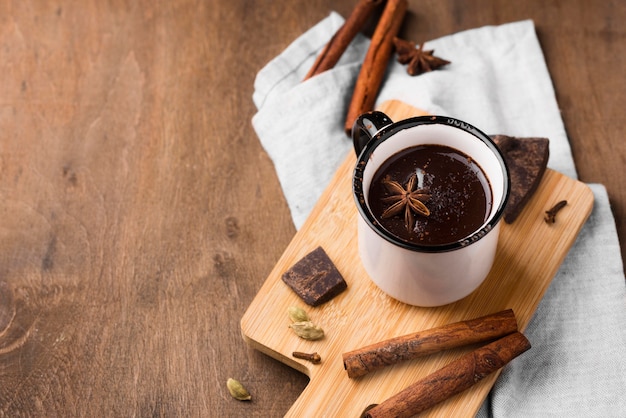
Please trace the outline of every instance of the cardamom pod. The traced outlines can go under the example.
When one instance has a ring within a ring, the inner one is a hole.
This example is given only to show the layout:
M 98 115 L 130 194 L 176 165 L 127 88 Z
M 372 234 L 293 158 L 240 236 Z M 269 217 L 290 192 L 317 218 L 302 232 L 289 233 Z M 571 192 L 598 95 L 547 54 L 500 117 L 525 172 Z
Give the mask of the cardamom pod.
M 310 321 L 307 312 L 303 309 L 299 307 L 294 306 L 290 306 L 288 309 L 288 313 L 289 317 L 292 322 L 299 322 Z
M 240 382 L 230 377 L 227 381 L 227 387 L 232 397 L 238 400 L 242 401 L 251 400 L 251 396 L 249 393 Z
M 324 337 L 324 332 L 322 328 L 314 324 L 310 321 L 299 321 L 301 322 L 296 322 L 290 325 L 294 332 L 300 337 L 307 340 L 316 340 L 320 339 Z

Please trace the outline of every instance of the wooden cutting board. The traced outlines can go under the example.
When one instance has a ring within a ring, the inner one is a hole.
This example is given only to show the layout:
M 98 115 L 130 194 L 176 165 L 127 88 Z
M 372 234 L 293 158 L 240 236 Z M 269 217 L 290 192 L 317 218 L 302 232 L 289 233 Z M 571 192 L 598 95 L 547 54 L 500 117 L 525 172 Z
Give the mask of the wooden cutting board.
M 351 192 L 351 177 L 356 158 L 351 152 L 315 206 L 309 218 L 297 233 L 241 319 L 242 337 L 252 347 L 308 375 L 311 381 L 286 416 L 297 417 L 358 417 L 368 405 L 380 402 L 467 352 L 470 348 L 453 350 L 392 366 L 357 379 L 348 379 L 342 363 L 342 353 L 379 341 L 444 324 L 477 317 L 509 308 L 515 311 L 520 331 L 525 330 L 537 306 L 591 211 L 593 204 L 593 194 L 585 184 L 548 169 L 536 193 L 516 221 L 510 225 L 503 222 L 495 263 L 485 282 L 472 294 L 459 302 L 436 308 L 423 308 L 406 305 L 387 296 L 372 283 L 362 266 L 358 255 L 356 235 L 357 212 Z M 302 257 L 320 245 L 324 248 L 348 283 L 348 289 L 326 304 L 313 309 L 301 301 L 281 280 L 281 275 Z M 429 410 L 426 416 L 470 416 L 476 413 L 497 378 L 497 372 L 471 388 Z M 306 341 L 296 336 L 289 327 L 288 306 L 303 307 L 314 322 L 324 329 L 326 336 L 320 341 Z M 395 121 L 424 113 L 401 102 L 389 101 L 379 108 Z M 559 213 L 555 224 L 547 224 L 543 219 L 545 211 L 564 198 L 569 204 Z M 292 351 L 317 352 L 322 356 L 322 363 L 318 365 L 292 358 Z M 534 356 L 532 348 L 522 356 Z

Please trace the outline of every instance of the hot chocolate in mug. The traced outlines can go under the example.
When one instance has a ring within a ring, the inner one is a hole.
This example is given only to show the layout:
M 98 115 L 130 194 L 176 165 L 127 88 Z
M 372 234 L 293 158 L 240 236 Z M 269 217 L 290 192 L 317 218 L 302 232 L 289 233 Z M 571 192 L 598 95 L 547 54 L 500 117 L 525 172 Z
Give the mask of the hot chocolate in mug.
M 359 253 L 363 266 L 375 284 L 388 295 L 407 304 L 428 307 L 445 305 L 464 298 L 477 289 L 487 276 L 495 258 L 501 219 L 509 197 L 510 187 L 509 173 L 503 156 L 489 136 L 466 122 L 446 116 L 422 116 L 394 122 L 384 113 L 375 111 L 361 115 L 354 123 L 352 134 L 357 159 L 353 179 L 353 192 L 358 211 L 358 239 Z

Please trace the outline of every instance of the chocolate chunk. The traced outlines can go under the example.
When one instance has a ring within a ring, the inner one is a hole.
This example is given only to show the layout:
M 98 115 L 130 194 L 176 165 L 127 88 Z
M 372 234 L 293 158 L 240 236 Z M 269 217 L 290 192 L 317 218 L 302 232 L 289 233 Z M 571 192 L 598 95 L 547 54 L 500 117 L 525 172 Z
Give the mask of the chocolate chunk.
M 492 138 L 502 152 L 509 168 L 511 181 L 511 193 L 504 215 L 505 222 L 510 223 L 514 222 L 536 190 L 546 170 L 549 154 L 549 140 L 545 138 L 532 137 L 524 138 L 519 138 L 502 135 L 496 135 Z
M 330 300 L 339 294 L 347 288 L 347 284 L 338 270 L 321 246 L 320 246 L 305 256 L 283 274 L 282 279 L 304 302 L 311 306 L 318 306 Z

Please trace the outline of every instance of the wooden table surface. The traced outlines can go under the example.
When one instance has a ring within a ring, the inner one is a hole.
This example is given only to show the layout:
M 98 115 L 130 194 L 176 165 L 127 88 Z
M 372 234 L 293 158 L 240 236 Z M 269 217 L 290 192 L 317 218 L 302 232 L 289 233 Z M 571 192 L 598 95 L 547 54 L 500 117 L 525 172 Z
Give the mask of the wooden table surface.
M 251 126 L 253 82 L 257 72 L 298 36 L 334 10 L 347 17 L 356 0 L 212 0 L 198 1 L 8 0 L 0 3 L 0 364 L 0 416 L 283 416 L 308 382 L 305 376 L 245 345 L 238 322 L 295 232 L 274 169 Z M 624 257 L 626 245 L 626 137 L 624 72 L 626 4 L 621 0 L 590 1 L 412 0 L 401 34 L 411 40 L 428 40 L 466 29 L 533 18 L 550 71 L 581 180 L 607 185 Z M 228 376 L 244 381 L 255 399 L 248 403 L 234 401 L 224 386 Z

